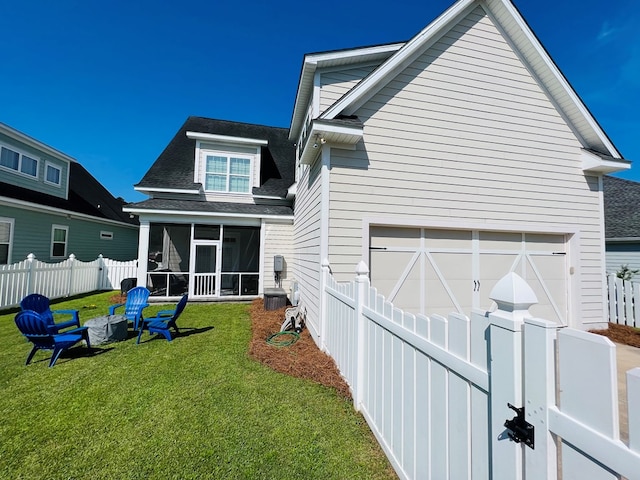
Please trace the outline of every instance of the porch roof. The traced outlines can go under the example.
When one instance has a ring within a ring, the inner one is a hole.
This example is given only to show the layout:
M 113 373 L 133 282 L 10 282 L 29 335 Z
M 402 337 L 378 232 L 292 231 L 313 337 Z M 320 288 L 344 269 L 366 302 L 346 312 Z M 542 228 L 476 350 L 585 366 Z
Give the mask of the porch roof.
M 239 216 L 268 217 L 279 216 L 286 217 L 293 216 L 293 209 L 288 206 L 270 205 L 246 203 L 232 203 L 166 199 L 154 198 L 137 203 L 129 204 L 125 207 L 125 211 L 138 214 L 153 213 L 166 213 L 180 215 L 206 215 L 216 214 L 224 216 Z

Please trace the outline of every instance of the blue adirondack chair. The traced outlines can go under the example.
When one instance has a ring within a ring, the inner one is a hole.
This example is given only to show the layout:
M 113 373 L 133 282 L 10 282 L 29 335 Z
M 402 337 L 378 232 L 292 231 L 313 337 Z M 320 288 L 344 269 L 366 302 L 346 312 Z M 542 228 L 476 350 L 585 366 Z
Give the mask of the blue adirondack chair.
M 60 333 L 60 330 L 75 326 L 74 331 L 67 331 L 62 333 L 74 333 L 75 329 L 82 328 L 80 325 L 78 310 L 51 310 L 49 297 L 35 293 L 24 297 L 20 304 L 22 310 L 27 310 L 34 311 L 40 314 L 47 324 L 55 330 L 53 333 Z M 71 315 L 71 319 L 66 321 L 55 323 L 54 319 L 54 315 Z
M 141 286 L 133 288 L 127 292 L 126 301 L 124 304 L 111 305 L 109 308 L 109 315 L 116 315 L 116 309 L 124 306 L 124 315 L 128 321 L 133 323 L 133 329 L 136 330 L 140 327 L 143 317 L 142 312 L 144 308 L 148 306 L 147 302 L 150 294 L 149 290 Z
M 90 343 L 86 328 L 74 330 L 74 333 L 56 333 L 55 328 L 48 324 L 44 317 L 35 311 L 27 310 L 22 310 L 15 316 L 15 322 L 21 333 L 34 345 L 27 358 L 25 365 L 29 364 L 35 354 L 38 350 L 54 350 L 48 367 L 53 367 L 61 353 L 85 339 L 88 348 L 90 348 Z
M 139 344 L 144 329 L 146 329 L 150 334 L 155 333 L 163 335 L 169 342 L 173 340 L 170 329 L 173 328 L 178 335 L 179 331 L 176 322 L 184 309 L 188 300 L 188 295 L 184 294 L 174 310 L 166 310 L 158 312 L 155 317 L 144 319 L 141 324 L 137 340 L 137 344 Z

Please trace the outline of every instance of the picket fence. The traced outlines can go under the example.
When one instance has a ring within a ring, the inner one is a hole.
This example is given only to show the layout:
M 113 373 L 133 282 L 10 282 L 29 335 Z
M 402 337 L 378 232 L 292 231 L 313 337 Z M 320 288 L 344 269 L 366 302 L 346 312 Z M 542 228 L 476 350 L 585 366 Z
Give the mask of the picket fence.
M 74 254 L 70 255 L 68 259 L 58 263 L 47 263 L 37 260 L 33 254 L 29 254 L 25 260 L 9 265 L 0 265 L 0 309 L 16 307 L 25 296 L 32 293 L 39 293 L 53 299 L 86 293 L 98 290 L 111 290 L 120 288 L 120 283 L 123 279 L 137 277 L 137 260 L 124 262 L 117 261 L 105 258 L 101 255 L 96 259 L 90 262 L 83 262 L 76 259 Z
M 414 316 L 396 308 L 370 286 L 367 266 L 360 262 L 354 282 L 336 283 L 325 260 L 322 266 L 320 345 L 332 356 L 351 388 L 355 407 L 362 413 L 401 479 L 493 479 L 502 480 L 581 479 L 640 478 L 640 371 L 638 367 L 626 373 L 628 405 L 637 407 L 628 410 L 628 444 L 621 442 L 615 345 L 605 337 L 567 328 L 545 320 L 529 318 L 528 308 L 537 301 L 531 288 L 517 274 L 509 274 L 496 285 L 491 296 L 499 306 L 495 312 L 472 311 L 471 318 L 455 313 L 448 316 Z M 511 439 L 515 426 L 506 429 L 504 422 L 518 416 L 509 405 L 521 409 L 521 418 L 533 426 L 532 446 Z
M 622 279 L 617 277 L 615 273 L 607 274 L 608 301 L 609 299 L 609 322 L 640 328 L 640 307 L 636 307 L 636 303 L 640 298 L 640 283 Z

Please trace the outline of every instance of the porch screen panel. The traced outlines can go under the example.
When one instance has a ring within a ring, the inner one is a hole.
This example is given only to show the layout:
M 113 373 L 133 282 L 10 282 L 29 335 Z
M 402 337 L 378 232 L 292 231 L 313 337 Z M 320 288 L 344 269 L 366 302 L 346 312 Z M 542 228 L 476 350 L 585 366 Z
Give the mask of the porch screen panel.
M 222 295 L 257 295 L 258 291 L 260 247 L 260 227 L 238 227 L 230 226 L 224 228 L 222 251 Z

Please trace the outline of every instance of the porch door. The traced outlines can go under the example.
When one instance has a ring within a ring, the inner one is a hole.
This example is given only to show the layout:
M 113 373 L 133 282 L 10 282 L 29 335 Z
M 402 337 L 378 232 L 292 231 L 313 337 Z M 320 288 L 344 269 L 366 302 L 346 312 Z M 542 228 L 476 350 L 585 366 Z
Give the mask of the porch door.
M 219 255 L 219 242 L 203 241 L 194 243 L 194 250 L 193 261 L 191 266 L 192 276 L 194 280 L 193 285 L 193 291 L 192 295 L 195 297 L 202 296 L 218 296 L 220 291 L 219 272 L 217 267 L 219 264 L 218 253 Z

